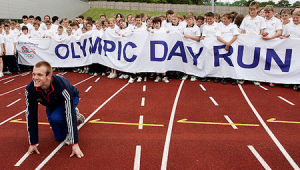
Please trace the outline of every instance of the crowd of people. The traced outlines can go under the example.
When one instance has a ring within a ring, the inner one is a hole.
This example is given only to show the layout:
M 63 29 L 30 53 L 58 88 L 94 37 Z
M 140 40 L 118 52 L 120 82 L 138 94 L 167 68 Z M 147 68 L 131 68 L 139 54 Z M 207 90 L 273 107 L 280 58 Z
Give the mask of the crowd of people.
M 185 43 L 196 43 L 206 38 L 215 38 L 224 44 L 227 51 L 240 34 L 252 34 L 261 35 L 261 38 L 266 41 L 277 38 L 300 38 L 300 8 L 290 9 L 283 9 L 278 15 L 271 4 L 259 9 L 258 3 L 254 1 L 249 5 L 249 14 L 245 16 L 234 12 L 226 13 L 221 16 L 216 13 L 208 12 L 201 16 L 196 16 L 191 12 L 187 13 L 186 16 L 180 16 L 172 10 L 167 10 L 166 15 L 156 16 L 152 17 L 143 13 L 136 15 L 130 14 L 126 17 L 119 12 L 114 18 L 108 18 L 104 15 L 100 15 L 99 20 L 95 21 L 90 17 L 79 16 L 72 20 L 65 18 L 60 20 L 57 16 L 52 17 L 45 15 L 43 22 L 40 16 L 29 16 L 24 15 L 22 18 L 23 23 L 20 24 L 13 21 L 6 20 L 1 24 L 0 33 L 0 42 L 1 46 L 0 50 L 0 78 L 5 74 L 19 73 L 21 70 L 17 62 L 17 57 L 16 42 L 21 41 L 25 42 L 32 38 L 49 38 L 60 42 L 65 40 L 71 36 L 78 40 L 85 34 L 92 32 L 98 32 L 101 36 L 105 31 L 121 37 L 125 37 L 136 31 L 146 30 L 150 33 L 162 33 L 177 32 L 181 33 L 186 40 Z M 86 73 L 96 76 L 100 74 L 109 78 L 129 79 L 128 83 L 139 82 L 148 78 L 153 78 L 155 83 L 161 81 L 167 83 L 173 78 L 195 80 L 220 82 L 225 85 L 230 81 L 235 85 L 244 83 L 244 80 L 232 80 L 224 78 L 198 77 L 194 75 L 188 75 L 178 72 L 156 73 L 127 73 L 108 68 L 99 64 L 94 64 L 81 68 L 73 68 L 73 72 Z M 300 89 L 300 85 L 283 85 L 287 87 L 293 87 L 294 90 Z M 260 82 L 254 81 L 254 85 L 260 85 Z M 271 86 L 276 86 L 271 82 L 267 82 Z M 226 34 L 226 38 L 222 37 Z

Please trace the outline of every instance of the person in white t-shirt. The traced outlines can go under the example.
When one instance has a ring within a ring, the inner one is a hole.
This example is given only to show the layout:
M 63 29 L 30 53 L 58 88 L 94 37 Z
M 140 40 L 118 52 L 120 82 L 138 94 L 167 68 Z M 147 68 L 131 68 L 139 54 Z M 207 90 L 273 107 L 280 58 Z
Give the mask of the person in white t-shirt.
M 22 18 L 23 23 L 21 24 L 20 25 L 21 29 L 23 26 L 27 26 L 29 33 L 32 32 L 30 31 L 34 29 L 32 25 L 30 24 L 28 20 L 28 16 L 27 15 L 23 15 Z
M 168 10 L 166 13 L 166 20 L 163 20 L 161 26 L 162 27 L 169 28 L 170 25 L 171 27 L 172 22 L 171 21 L 174 14 L 174 11 L 172 10 Z
M 31 32 L 31 38 L 37 38 L 38 39 L 43 37 L 44 33 L 40 28 L 39 30 L 40 26 L 39 22 L 37 22 L 35 21 L 33 25 L 34 27 L 34 28 Z
M 285 32 L 286 33 L 282 35 L 281 38 L 289 38 L 287 37 L 296 38 L 300 38 L 300 10 L 297 10 L 293 12 L 292 19 L 293 19 L 291 23 L 287 25 Z
M 4 76 L 3 71 L 3 62 L 2 58 L 4 53 L 4 38 L 2 34 L 2 28 L 0 28 L 0 77 L 3 77 Z
M 266 40 L 271 40 L 280 37 L 282 33 L 282 24 L 280 20 L 275 17 L 274 16 L 274 7 L 272 5 L 268 5 L 264 8 L 265 14 L 266 29 L 264 30 L 263 39 Z
M 266 24 L 264 18 L 260 16 L 257 15 L 259 10 L 259 6 L 257 2 L 253 1 L 252 1 L 249 6 L 249 15 L 244 18 L 241 25 L 240 24 L 240 29 L 242 34 L 249 34 L 262 35 L 264 32 L 265 27 L 266 29 Z
M 59 25 L 58 30 L 56 34 L 54 34 L 54 40 L 58 41 L 56 42 L 61 42 L 65 40 L 67 36 L 64 32 L 64 30 L 62 26 L 60 26 Z
M 280 13 L 281 17 L 282 27 L 282 35 L 285 35 L 286 33 L 286 27 L 291 23 L 293 22 L 290 20 L 291 12 L 289 9 L 282 9 Z
M 200 41 L 201 37 L 201 35 L 200 28 L 194 23 L 195 19 L 193 15 L 188 15 L 186 18 L 187 25 L 184 29 L 183 27 L 183 34 L 185 39 L 184 44 L 192 47 L 193 45 L 194 44 Z M 197 77 L 193 75 L 191 75 L 190 81 L 196 81 L 197 79 Z M 185 80 L 189 77 L 186 75 L 181 78 Z
M 203 32 L 204 22 L 204 17 L 202 16 L 197 16 L 196 19 L 196 23 L 197 25 L 200 29 L 201 36 Z
M 31 14 L 28 18 L 28 21 L 32 26 L 35 21 L 35 17 L 32 15 Z
M 162 21 L 160 17 L 154 17 L 152 21 L 153 23 L 153 28 L 150 32 L 153 34 L 156 34 L 169 33 L 169 30 L 165 29 L 167 28 L 161 27 Z M 169 83 L 169 80 L 166 74 L 167 73 L 161 73 L 163 74 L 157 73 L 156 72 L 156 77 L 154 81 L 154 82 L 158 82 L 162 80 L 163 82 L 168 83 Z M 160 77 L 162 76 L 163 78 Z
M 225 44 L 225 50 L 228 51 L 232 43 L 235 42 L 239 34 L 238 27 L 234 24 L 232 22 L 232 18 L 231 14 L 224 14 L 222 17 L 222 23 L 219 24 L 218 27 L 216 35 L 217 36 L 217 40 Z M 227 79 L 225 78 L 224 77 L 221 81 L 222 84 L 227 84 Z M 232 84 L 236 86 L 237 82 L 235 79 Z
M 58 29 L 59 25 L 59 17 L 55 16 L 53 16 L 52 19 L 52 26 L 51 26 L 54 32 L 54 34 L 57 34 Z
M 55 32 L 52 27 L 52 23 L 48 20 L 46 22 L 45 20 L 46 30 L 44 32 L 43 38 L 49 38 L 50 39 L 54 37 L 54 32 Z
M 10 25 L 11 28 L 10 32 L 15 36 L 18 38 L 20 34 L 20 31 L 16 28 L 16 24 L 13 20 Z
M 3 37 L 4 37 L 4 44 L 5 60 L 4 67 L 7 67 L 8 71 L 7 73 L 9 74 L 14 73 L 18 71 L 18 67 L 16 61 L 16 56 L 15 56 L 17 51 L 16 50 L 16 46 L 17 38 L 11 33 L 10 32 L 10 27 L 9 25 L 5 25 L 4 27 L 5 33 Z
M 273 39 L 278 38 L 282 35 L 282 24 L 280 20 L 275 17 L 274 16 L 274 7 L 272 5 L 268 5 L 264 8 L 265 14 L 265 16 L 266 28 L 263 35 L 262 39 L 268 41 Z M 270 88 L 271 87 L 273 87 L 276 85 L 272 83 L 269 83 Z
M 184 27 L 180 24 L 179 20 L 179 16 L 178 14 L 174 14 L 171 19 L 172 24 L 170 25 L 169 25 L 168 29 L 172 32 L 177 32 L 181 34 L 183 34 L 183 31 Z
M 19 38 L 18 41 L 21 42 L 28 42 L 30 38 L 30 33 L 29 35 L 27 26 L 23 26 L 22 29 L 22 33 Z

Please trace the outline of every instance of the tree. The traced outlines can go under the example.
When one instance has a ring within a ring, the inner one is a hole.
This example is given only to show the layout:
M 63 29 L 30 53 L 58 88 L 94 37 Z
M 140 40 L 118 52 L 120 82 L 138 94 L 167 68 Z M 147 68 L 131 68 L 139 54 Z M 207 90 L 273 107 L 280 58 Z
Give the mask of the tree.
M 291 5 L 288 0 L 281 0 L 275 5 L 278 7 L 282 7 L 286 8 L 291 6 Z
M 274 2 L 270 0 L 267 2 L 263 2 L 259 3 L 260 8 L 261 7 L 265 7 L 267 5 L 271 5 L 275 6 L 276 5 L 275 2 Z
M 295 1 L 297 2 L 293 3 L 292 7 L 299 7 L 300 5 L 300 1 Z

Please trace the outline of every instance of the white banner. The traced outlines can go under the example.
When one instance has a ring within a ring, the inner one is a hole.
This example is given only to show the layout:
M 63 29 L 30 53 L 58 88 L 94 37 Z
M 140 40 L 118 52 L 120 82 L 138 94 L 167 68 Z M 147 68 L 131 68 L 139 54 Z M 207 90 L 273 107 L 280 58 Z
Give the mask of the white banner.
M 225 51 L 225 46 L 214 38 L 207 38 L 198 42 L 187 40 L 180 33 L 150 33 L 146 31 L 135 32 L 126 37 L 118 37 L 107 32 L 101 35 L 97 32 L 86 34 L 77 42 L 74 37 L 70 37 L 61 42 L 50 39 L 31 39 L 30 42 L 17 42 L 17 48 L 19 55 L 19 64 L 29 65 L 33 65 L 37 62 L 43 60 L 47 61 L 54 67 L 75 67 L 88 65 L 94 63 L 98 63 L 125 72 L 155 72 L 178 71 L 201 77 L 228 77 L 236 79 L 252 80 L 266 82 L 293 84 L 300 84 L 300 48 L 298 47 L 300 43 L 300 39 L 277 39 L 266 41 L 255 35 L 239 35 L 237 40 L 232 45 L 229 51 Z

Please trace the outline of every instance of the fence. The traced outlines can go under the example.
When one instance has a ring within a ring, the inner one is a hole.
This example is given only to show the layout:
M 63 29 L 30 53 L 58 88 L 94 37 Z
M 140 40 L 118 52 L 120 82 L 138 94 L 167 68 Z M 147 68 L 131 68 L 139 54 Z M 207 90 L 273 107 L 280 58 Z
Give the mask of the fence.
M 105 8 L 116 9 L 135 10 L 156 11 L 161 12 L 165 12 L 170 9 L 174 10 L 176 12 L 191 12 L 204 14 L 205 13 L 211 11 L 212 7 L 210 6 L 198 5 L 178 4 L 165 4 L 149 3 L 129 2 L 123 2 L 103 1 L 91 1 L 90 3 L 90 7 L 93 8 Z M 215 12 L 222 14 L 233 11 L 235 11 L 239 13 L 244 15 L 248 14 L 248 7 L 230 6 L 215 6 Z M 279 8 L 275 8 L 276 12 L 278 12 L 282 9 Z

